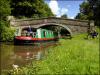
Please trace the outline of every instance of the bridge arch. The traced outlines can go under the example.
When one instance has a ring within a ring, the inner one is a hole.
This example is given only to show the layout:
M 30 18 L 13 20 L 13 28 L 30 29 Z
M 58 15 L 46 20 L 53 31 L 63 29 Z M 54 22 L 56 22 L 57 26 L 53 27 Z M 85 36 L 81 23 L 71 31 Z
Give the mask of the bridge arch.
M 50 26 L 48 25 L 52 26 L 50 25 L 55 26 L 60 26 L 66 29 L 70 34 L 71 36 L 72 34 L 72 32 L 70 28 L 63 24 L 51 23 L 47 23 L 45 24 L 37 25 L 38 27 L 36 28 L 39 28 L 45 26 Z

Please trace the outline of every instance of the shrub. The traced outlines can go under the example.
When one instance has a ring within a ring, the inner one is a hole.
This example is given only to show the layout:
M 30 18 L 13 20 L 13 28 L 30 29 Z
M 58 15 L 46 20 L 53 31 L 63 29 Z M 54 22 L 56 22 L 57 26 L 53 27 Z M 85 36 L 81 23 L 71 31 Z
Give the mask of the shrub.
M 8 22 L 4 21 L 0 21 L 0 41 L 13 41 L 15 29 L 14 29 L 10 27 Z

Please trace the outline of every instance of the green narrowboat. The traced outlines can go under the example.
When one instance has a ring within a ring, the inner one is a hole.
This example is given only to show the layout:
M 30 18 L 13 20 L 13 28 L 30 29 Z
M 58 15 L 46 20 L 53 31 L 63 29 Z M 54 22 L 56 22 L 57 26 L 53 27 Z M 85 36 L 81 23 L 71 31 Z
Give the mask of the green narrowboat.
M 14 43 L 15 45 L 26 44 L 32 44 L 44 42 L 52 41 L 56 41 L 57 39 L 57 35 L 54 31 L 40 28 L 36 29 L 30 28 L 31 27 L 28 28 L 18 29 L 15 34 Z

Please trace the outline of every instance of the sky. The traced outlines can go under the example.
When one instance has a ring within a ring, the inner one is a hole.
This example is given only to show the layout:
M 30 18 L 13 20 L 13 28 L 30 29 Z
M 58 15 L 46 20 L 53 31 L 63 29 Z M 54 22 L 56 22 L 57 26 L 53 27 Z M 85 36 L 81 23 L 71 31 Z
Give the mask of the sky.
M 64 14 L 67 14 L 68 18 L 73 19 L 74 19 L 74 18 L 77 14 L 78 12 L 79 14 L 79 5 L 85 0 L 45 0 L 45 1 L 51 9 L 52 12 L 54 12 L 52 13 L 56 15 L 56 17 L 59 17 Z

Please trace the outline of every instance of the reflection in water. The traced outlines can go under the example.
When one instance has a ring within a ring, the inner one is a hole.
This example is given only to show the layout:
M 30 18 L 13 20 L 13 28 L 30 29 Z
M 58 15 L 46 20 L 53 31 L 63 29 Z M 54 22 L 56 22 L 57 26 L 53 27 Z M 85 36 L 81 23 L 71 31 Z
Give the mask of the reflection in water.
M 35 45 L 31 46 L 33 45 L 29 46 L 24 46 L 26 45 L 22 46 L 15 46 L 12 44 L 6 44 L 2 43 L 1 45 L 0 43 L 1 48 L 0 52 L 1 56 L 1 66 L 2 70 L 7 69 L 11 69 L 13 65 L 23 66 L 23 65 L 27 64 L 33 60 L 40 60 L 45 54 L 46 52 L 47 54 L 47 50 L 45 48 L 50 46 L 55 44 L 53 43 L 49 44 L 51 43 L 47 44 L 41 44 L 34 46 Z
M 24 61 L 25 60 L 38 59 L 39 60 L 41 56 L 44 52 L 42 49 L 43 47 L 41 45 L 42 48 L 35 46 L 15 46 L 14 49 L 14 55 L 12 57 L 15 59 L 19 59 L 20 61 L 20 59 Z

